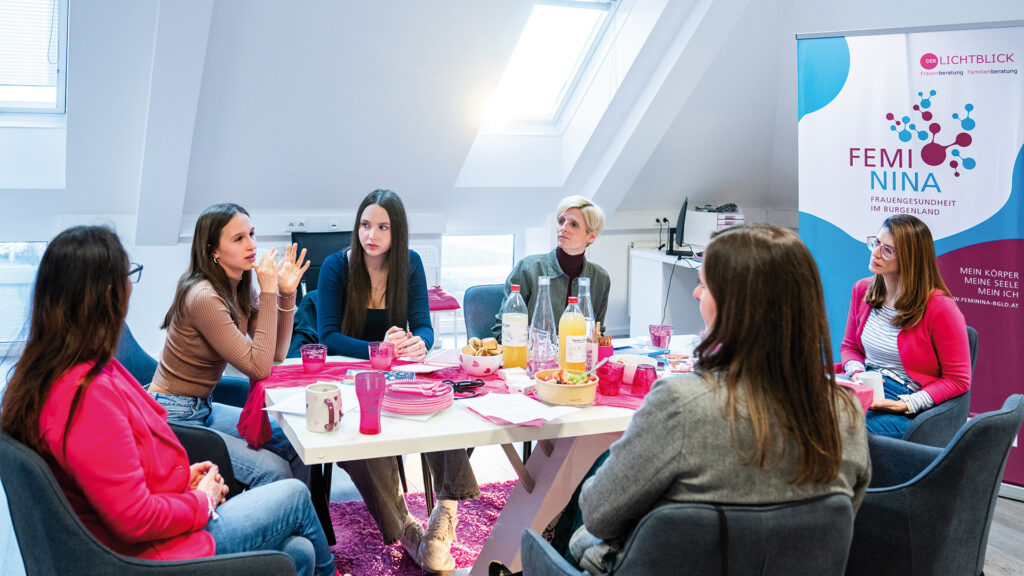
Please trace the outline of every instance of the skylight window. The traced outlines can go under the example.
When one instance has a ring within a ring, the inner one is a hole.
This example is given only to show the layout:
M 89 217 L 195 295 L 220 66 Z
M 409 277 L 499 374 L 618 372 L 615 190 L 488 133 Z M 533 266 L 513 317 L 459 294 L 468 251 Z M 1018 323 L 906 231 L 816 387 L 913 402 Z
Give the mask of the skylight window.
M 63 113 L 65 104 L 65 80 L 67 9 L 67 0 L 0 0 L 0 112 L 43 113 Z
M 484 127 L 484 131 L 501 131 L 512 122 L 534 122 L 549 123 L 557 121 L 583 70 L 604 31 L 614 3 L 579 0 L 538 3 L 534 8 L 489 107 Z

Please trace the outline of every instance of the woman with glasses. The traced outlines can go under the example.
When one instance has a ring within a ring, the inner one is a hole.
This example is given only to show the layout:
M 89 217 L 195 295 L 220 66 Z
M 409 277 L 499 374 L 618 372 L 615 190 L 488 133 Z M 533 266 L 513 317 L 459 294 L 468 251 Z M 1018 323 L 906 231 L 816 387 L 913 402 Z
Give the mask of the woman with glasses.
M 407 216 L 401 198 L 391 190 L 378 189 L 366 196 L 356 212 L 351 247 L 329 256 L 322 266 L 318 282 L 317 320 L 320 342 L 326 345 L 330 354 L 368 358 L 368 342 L 385 340 L 395 343 L 395 357 L 407 357 L 415 361 L 422 360 L 433 343 L 433 332 L 430 321 L 424 268 L 419 255 L 409 249 Z M 432 512 L 425 532 L 417 520 L 409 514 L 399 483 L 397 461 L 391 457 L 339 463 L 359 490 L 386 543 L 399 541 L 415 561 L 427 571 L 450 571 L 456 567 L 450 551 L 457 522 L 457 501 L 477 498 L 480 492 L 465 449 L 426 454 L 439 504 Z
M 62 231 L 49 243 L 38 269 L 33 298 L 29 337 L 4 394 L 1 416 L 3 430 L 44 457 L 74 510 L 88 530 L 107 547 L 123 555 L 159 560 L 180 560 L 256 550 L 279 550 L 294 558 L 299 574 L 325 576 L 336 573 L 331 553 L 305 486 L 292 479 L 256 488 L 226 500 L 227 487 L 213 462 L 189 463 L 187 454 L 168 425 L 164 411 L 114 357 L 132 291 L 131 282 L 138 281 L 142 267 L 129 263 L 116 233 L 103 227 L 81 226 Z
M 227 444 L 236 476 L 242 483 L 252 487 L 290 477 L 308 481 L 309 472 L 280 428 L 272 421 L 272 439 L 257 450 L 250 448 L 237 430 L 241 408 L 212 402 L 211 395 L 229 363 L 252 380 L 261 380 L 269 377 L 273 362 L 284 360 L 292 332 L 296 288 L 310 262 L 304 262 L 305 251 L 298 255 L 295 244 L 288 247 L 284 258 L 277 261 L 277 251 L 272 249 L 257 262 L 255 230 L 247 212 L 240 205 L 225 203 L 208 207 L 197 220 L 191 248 L 190 267 L 179 280 L 174 299 L 161 327 L 167 330 L 165 345 L 148 392 L 168 411 L 168 420 L 173 423 L 208 427 L 219 433 Z
M 873 404 L 867 415 L 868 432 L 893 437 L 902 437 L 913 417 L 919 413 L 967 391 L 971 375 L 969 347 L 965 321 L 938 270 L 931 231 L 921 220 L 911 215 L 899 214 L 885 219 L 877 236 L 868 237 L 868 244 L 871 254 L 868 268 L 875 275 L 861 280 L 854 285 L 845 335 L 841 348 L 841 358 L 846 375 L 856 381 L 859 373 L 869 370 L 879 372 L 883 378 L 885 398 Z

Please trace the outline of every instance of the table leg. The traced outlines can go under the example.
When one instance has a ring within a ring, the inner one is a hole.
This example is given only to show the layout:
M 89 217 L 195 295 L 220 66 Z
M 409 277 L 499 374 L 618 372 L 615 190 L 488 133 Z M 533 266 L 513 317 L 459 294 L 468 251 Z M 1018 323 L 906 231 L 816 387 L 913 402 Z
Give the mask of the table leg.
M 540 533 L 564 507 L 580 482 L 598 457 L 616 440 L 621 436 L 621 431 L 573 438 L 555 439 L 549 443 L 553 448 L 550 452 L 543 450 L 533 453 L 526 465 L 527 470 L 536 483 L 532 492 L 528 492 L 522 482 L 517 483 L 492 529 L 471 571 L 470 575 L 486 575 L 491 561 L 499 560 L 514 571 L 521 570 L 520 540 L 523 529 L 528 527 Z
M 334 464 L 329 463 L 325 464 L 316 464 L 311 467 L 310 490 L 313 505 L 325 534 L 328 543 L 331 547 L 337 543 L 330 517 L 328 506 L 330 494 L 330 486 L 329 479 L 332 474 L 330 469 Z

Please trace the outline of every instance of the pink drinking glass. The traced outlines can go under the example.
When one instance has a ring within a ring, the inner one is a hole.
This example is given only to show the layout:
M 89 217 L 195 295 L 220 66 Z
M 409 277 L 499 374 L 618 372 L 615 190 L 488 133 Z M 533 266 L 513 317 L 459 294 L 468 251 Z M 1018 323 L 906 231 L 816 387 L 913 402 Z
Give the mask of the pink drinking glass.
M 385 341 L 381 342 L 373 342 L 369 343 L 369 356 L 371 367 L 375 370 L 390 370 L 394 358 L 395 348 L 392 342 Z
M 655 366 L 648 364 L 639 364 L 636 368 L 633 380 L 632 389 L 633 395 L 640 396 L 644 396 L 649 393 L 654 382 L 657 378 Z
M 598 386 L 598 390 L 602 395 L 611 396 L 618 395 L 624 372 L 624 366 L 621 362 L 609 361 L 598 368 L 597 373 L 599 379 Z
M 368 371 L 355 374 L 355 388 L 358 400 L 360 413 L 360 425 L 359 430 L 361 434 L 370 435 L 381 433 L 381 410 L 383 398 L 387 388 L 384 373 Z
M 305 344 L 300 347 L 303 368 L 305 372 L 311 374 L 321 372 L 325 366 L 327 351 L 327 347 L 322 344 Z
M 659 348 L 669 348 L 673 329 L 671 325 L 654 324 L 650 324 L 649 328 L 652 346 Z

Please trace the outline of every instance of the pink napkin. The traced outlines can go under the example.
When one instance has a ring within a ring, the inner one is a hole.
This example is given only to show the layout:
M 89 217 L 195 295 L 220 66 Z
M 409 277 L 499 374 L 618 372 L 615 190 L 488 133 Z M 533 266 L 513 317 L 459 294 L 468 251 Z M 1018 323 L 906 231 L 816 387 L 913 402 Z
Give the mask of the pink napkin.
M 837 384 L 847 387 L 854 391 L 862 406 L 863 411 L 866 413 L 873 402 L 873 390 L 871 387 L 847 381 L 837 380 Z

